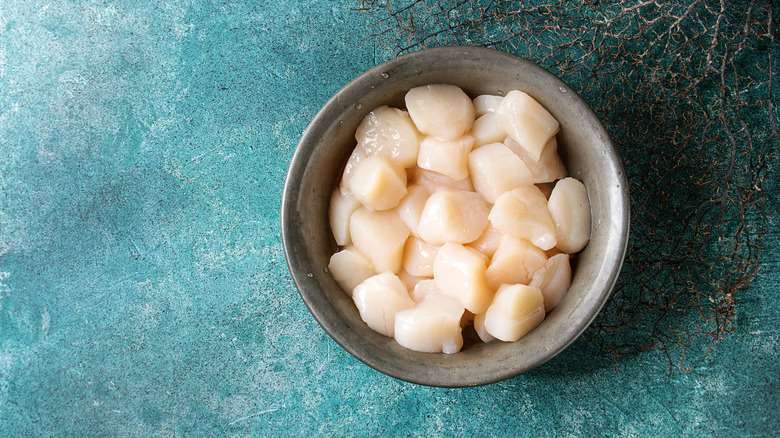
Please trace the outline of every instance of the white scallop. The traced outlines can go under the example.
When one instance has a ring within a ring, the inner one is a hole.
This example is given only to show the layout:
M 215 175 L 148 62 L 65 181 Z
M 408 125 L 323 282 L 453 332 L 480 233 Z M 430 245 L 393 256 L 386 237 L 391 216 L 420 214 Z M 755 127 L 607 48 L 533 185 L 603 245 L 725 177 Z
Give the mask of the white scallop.
M 386 336 L 394 337 L 395 316 L 397 312 L 413 307 L 415 303 L 411 299 L 406 288 L 399 278 L 393 273 L 385 272 L 368 278 L 358 285 L 353 292 L 353 300 L 363 321 L 372 329 Z
M 580 251 L 586 246 L 590 238 L 591 214 L 587 190 L 581 182 L 573 178 L 569 177 L 556 182 L 548 201 L 548 209 L 557 231 L 557 247 L 565 253 L 572 254 Z
M 459 138 L 469 131 L 475 119 L 475 113 L 474 106 L 470 98 L 457 86 L 445 84 L 434 84 L 413 88 L 405 96 L 405 103 L 410 116 L 421 133 L 445 140 L 453 140 Z

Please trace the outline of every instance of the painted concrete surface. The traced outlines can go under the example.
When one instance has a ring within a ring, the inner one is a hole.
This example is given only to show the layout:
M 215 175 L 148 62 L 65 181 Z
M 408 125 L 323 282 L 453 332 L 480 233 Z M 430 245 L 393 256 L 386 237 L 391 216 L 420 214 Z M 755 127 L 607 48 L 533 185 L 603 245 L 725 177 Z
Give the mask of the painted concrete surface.
M 357 2 L 320 0 L 303 2 L 205 2 L 181 0 L 165 2 L 19 1 L 0 2 L 0 436 L 455 436 L 469 434 L 501 436 L 768 436 L 778 431 L 778 258 L 766 255 L 759 278 L 740 296 L 738 327 L 707 356 L 694 353 L 692 372 L 670 374 L 660 351 L 609 360 L 596 356 L 593 343 L 581 340 L 540 369 L 498 384 L 466 389 L 427 388 L 399 381 L 375 372 L 347 354 L 320 329 L 299 298 L 286 268 L 279 235 L 279 206 L 286 168 L 301 133 L 321 105 L 351 78 L 393 55 L 364 41 L 368 17 L 352 10 Z M 765 253 L 777 254 L 777 234 Z

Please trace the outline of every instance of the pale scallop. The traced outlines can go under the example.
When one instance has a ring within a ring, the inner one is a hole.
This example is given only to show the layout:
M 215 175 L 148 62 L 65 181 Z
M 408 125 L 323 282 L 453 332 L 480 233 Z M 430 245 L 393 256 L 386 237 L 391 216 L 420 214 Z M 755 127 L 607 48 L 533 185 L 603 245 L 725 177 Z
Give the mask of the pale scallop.
M 353 292 L 353 300 L 363 321 L 372 329 L 386 336 L 394 337 L 395 313 L 411 308 L 415 305 L 408 293 L 407 289 L 396 275 L 387 271 L 368 278 L 358 285 Z
M 468 246 L 473 248 L 479 251 L 489 258 L 493 256 L 500 243 L 501 239 L 506 234 L 497 229 L 490 222 L 486 229 L 478 239 L 468 244 Z
M 402 167 L 394 163 L 388 158 L 382 155 L 374 155 L 364 158 L 355 168 L 353 177 L 349 181 L 349 188 L 353 196 L 365 206 L 377 210 L 386 210 L 396 207 L 407 192 L 406 183 L 406 172 Z
M 474 143 L 474 138 L 469 135 L 465 135 L 454 140 L 442 140 L 429 136 L 424 138 L 420 144 L 419 149 L 419 154 L 416 162 L 418 167 L 424 169 L 434 171 L 447 176 L 457 181 L 468 178 L 468 158 Z
M 413 300 L 418 303 L 422 302 L 425 298 L 435 293 L 441 293 L 434 279 L 423 279 L 416 283 L 412 289 L 410 289 L 410 294 Z
M 351 243 L 351 238 L 349 232 L 349 223 L 352 213 L 361 206 L 360 202 L 352 196 L 349 190 L 340 187 L 335 189 L 331 197 L 329 208 L 329 221 L 332 233 L 337 245 L 343 246 Z
M 484 319 L 484 325 L 489 334 L 500 340 L 507 342 L 514 342 L 527 334 L 541 323 L 545 317 L 544 300 L 541 292 L 538 288 L 520 284 L 513 285 L 502 285 L 496 293 L 492 303 L 487 310 Z
M 416 285 L 425 280 L 432 280 L 432 277 L 426 277 L 416 276 L 411 274 L 403 269 L 397 274 L 409 292 L 415 289 Z
M 550 195 L 548 203 L 548 209 L 551 217 L 556 227 L 558 238 L 557 247 L 565 253 L 572 254 L 582 250 L 587 244 L 590 238 L 591 214 L 587 190 L 581 182 L 573 178 L 569 177 L 557 182 Z
M 545 252 L 533 245 L 528 240 L 505 234 L 491 260 L 486 272 L 486 277 L 489 287 L 496 290 L 503 284 L 529 284 L 535 272 L 544 266 L 547 260 Z
M 534 161 L 538 161 L 544 147 L 548 142 L 559 130 L 559 122 L 543 106 L 527 93 L 517 90 L 512 90 L 505 96 L 496 112 L 499 125 L 510 137 L 526 150 Z
M 556 246 L 557 242 L 557 234 L 555 225 L 547 209 L 547 200 L 541 191 L 534 185 L 526 185 L 507 192 L 500 196 L 490 211 L 489 218 L 492 224 L 499 230 L 511 235 L 527 239 L 536 246 L 545 251 Z
M 432 245 L 441 245 L 448 242 L 465 243 L 471 242 L 479 238 L 486 228 L 488 224 L 489 207 L 479 194 L 473 192 L 446 190 L 441 190 L 432 194 L 428 199 L 420 219 L 418 231 L 420 238 Z
M 433 293 L 416 306 L 410 309 L 400 311 L 395 314 L 394 335 L 396 341 L 401 345 L 411 350 L 420 352 L 453 354 L 459 351 L 463 345 L 462 330 L 460 324 L 464 309 L 461 304 L 449 297 L 439 293 Z
M 401 271 L 404 246 L 409 234 L 409 230 L 394 211 L 371 211 L 362 207 L 353 213 L 350 222 L 350 232 L 353 243 L 358 250 L 368 257 L 378 272 L 383 272 L 387 271 L 397 273 Z
M 485 317 L 486 313 L 482 313 L 474 316 L 473 322 L 474 328 L 476 332 L 479 337 L 483 342 L 488 343 L 496 340 L 496 338 L 488 332 L 484 325 Z
M 405 96 L 406 107 L 413 121 L 421 133 L 445 140 L 453 140 L 459 138 L 469 131 L 475 119 L 475 113 L 474 106 L 470 98 L 457 86 L 446 84 L 434 84 L 412 88 Z
M 429 277 L 433 275 L 433 261 L 439 248 L 413 236 L 407 240 L 405 247 L 403 263 L 404 270 L 415 276 L 425 277 Z
M 508 191 L 532 182 L 532 175 L 520 158 L 502 143 L 492 143 L 483 146 L 471 152 L 468 161 L 469 174 L 476 190 L 490 203 L 495 203 L 499 196 Z
M 352 179 L 359 164 L 368 156 L 365 150 L 361 148 L 354 148 L 348 159 L 342 174 L 341 187 L 346 190 L 350 190 L 350 184 Z
M 488 113 L 481 116 L 476 119 L 470 133 L 474 140 L 473 148 L 475 149 L 484 145 L 497 142 L 501 142 L 506 138 L 506 134 L 498 124 L 496 115 L 492 113 Z
M 441 292 L 456 299 L 469 311 L 476 314 L 484 312 L 490 304 L 493 295 L 485 279 L 486 265 L 485 260 L 479 252 L 456 243 L 448 242 L 440 248 L 434 260 L 433 271 L 435 281 Z
M 433 171 L 416 167 L 407 170 L 409 184 L 419 185 L 426 188 L 430 194 L 443 189 L 470 191 L 474 191 L 474 187 L 470 179 L 456 180 L 446 175 Z
M 479 117 L 485 114 L 490 113 L 495 113 L 500 104 L 503 99 L 503 96 L 495 95 L 483 94 L 485 95 L 480 95 L 473 99 L 473 103 L 475 110 L 476 117 Z
M 545 311 L 548 312 L 556 306 L 569 290 L 571 283 L 572 274 L 569 255 L 561 253 L 549 258 L 543 267 L 537 271 L 529 285 L 539 288 L 544 298 Z
M 333 254 L 330 259 L 328 266 L 328 270 L 337 282 L 347 294 L 351 296 L 355 287 L 366 279 L 377 273 L 371 261 L 353 245 L 348 245 L 343 249 Z
M 428 191 L 425 187 L 415 184 L 407 186 L 407 194 L 401 200 L 394 211 L 398 214 L 401 219 L 413 235 L 417 236 L 420 219 L 429 195 Z
M 557 141 L 556 137 L 551 138 L 544 147 L 538 160 L 534 160 L 527 151 L 516 142 L 507 136 L 502 143 L 519 156 L 531 173 L 533 183 L 546 183 L 555 181 L 564 178 L 569 174 L 558 152 Z
M 379 106 L 366 115 L 357 128 L 355 136 L 358 148 L 363 148 L 368 156 L 379 154 L 386 155 L 394 162 L 404 168 L 410 167 L 415 164 L 421 135 L 406 111 L 386 106 Z

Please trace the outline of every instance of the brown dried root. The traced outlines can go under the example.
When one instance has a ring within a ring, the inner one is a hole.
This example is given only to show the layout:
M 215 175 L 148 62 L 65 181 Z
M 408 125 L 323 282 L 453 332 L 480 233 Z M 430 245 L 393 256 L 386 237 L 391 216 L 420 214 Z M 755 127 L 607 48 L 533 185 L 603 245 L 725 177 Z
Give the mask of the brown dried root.
M 706 357 L 718 341 L 735 329 L 735 296 L 754 279 L 765 230 L 759 227 L 774 208 L 763 189 L 780 145 L 775 108 L 778 24 L 770 1 L 759 2 L 622 0 L 605 3 L 594 1 L 584 5 L 563 1 L 446 0 L 401 2 L 361 0 L 358 9 L 373 16 L 370 40 L 399 54 L 425 47 L 455 44 L 494 47 L 533 60 L 563 78 L 591 104 L 607 126 L 624 161 L 631 191 L 632 235 L 624 268 L 611 299 L 585 337 L 599 344 L 602 352 L 617 357 L 650 349 L 663 350 L 671 369 L 689 370 L 686 353 L 692 345 Z

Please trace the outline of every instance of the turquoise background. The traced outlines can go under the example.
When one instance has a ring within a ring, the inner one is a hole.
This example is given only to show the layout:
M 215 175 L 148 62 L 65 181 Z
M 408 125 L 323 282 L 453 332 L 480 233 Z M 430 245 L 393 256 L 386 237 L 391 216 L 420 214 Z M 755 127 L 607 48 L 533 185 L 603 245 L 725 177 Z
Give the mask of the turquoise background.
M 770 232 L 755 281 L 738 296 L 736 328 L 709 353 L 689 351 L 690 372 L 670 372 L 664 353 L 655 350 L 613 359 L 599 356 L 593 341 L 580 340 L 542 368 L 506 381 L 478 388 L 446 389 L 417 386 L 382 375 L 348 355 L 320 329 L 299 298 L 286 267 L 279 234 L 279 208 L 286 169 L 302 131 L 322 104 L 339 88 L 365 70 L 394 56 L 366 39 L 372 16 L 352 10 L 357 1 L 204 2 L 179 0 L 166 2 L 42 1 L 6 0 L 0 4 L 0 436 L 383 436 L 392 435 L 451 436 L 460 434 L 526 436 L 776 436 L 780 429 L 778 270 L 777 219 L 755 219 L 754 225 Z M 778 190 L 776 177 L 764 189 Z

